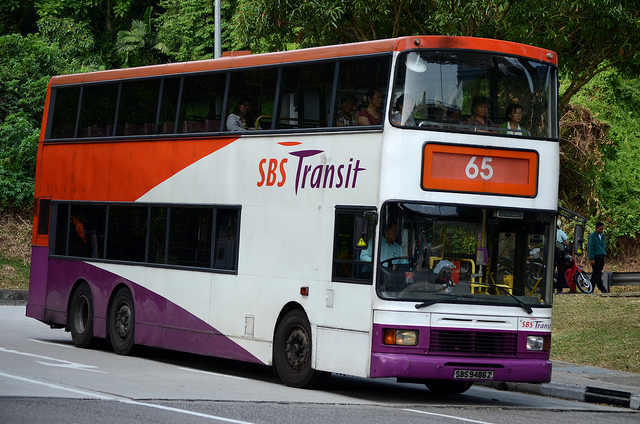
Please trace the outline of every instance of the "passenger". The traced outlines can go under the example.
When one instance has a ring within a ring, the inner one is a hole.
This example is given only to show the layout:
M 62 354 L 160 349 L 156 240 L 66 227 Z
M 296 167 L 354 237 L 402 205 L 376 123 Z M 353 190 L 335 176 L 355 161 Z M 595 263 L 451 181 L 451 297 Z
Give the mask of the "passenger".
M 400 95 L 396 101 L 396 108 L 397 112 L 393 114 L 392 118 L 392 122 L 397 125 L 408 126 L 415 126 L 416 124 L 412 114 L 415 105 L 415 101 L 410 97 L 408 95 L 405 102 L 405 95 Z
M 250 114 L 251 105 L 249 100 L 245 98 L 241 98 L 238 102 L 233 112 L 228 116 L 227 121 L 227 131 L 245 131 L 253 129 L 253 123 Z
M 356 96 L 352 93 L 348 92 L 348 93 L 343 94 L 340 104 L 340 109 L 337 113 L 336 120 L 336 126 L 342 127 L 345 126 L 353 126 L 357 125 L 355 113 L 356 109 L 356 102 L 357 104 Z
M 523 135 L 522 128 L 520 127 L 520 123 L 522 119 L 523 107 L 515 103 L 508 106 L 505 112 L 505 121 L 500 126 L 500 128 L 505 129 L 507 130 L 499 132 L 514 135 Z
M 472 114 L 465 122 L 461 122 L 464 124 L 477 127 L 494 127 L 493 123 L 488 117 L 488 105 L 486 99 L 483 97 L 477 97 L 473 99 L 471 110 Z
M 447 112 L 447 122 L 453 124 L 459 124 L 461 119 L 461 113 L 459 109 L 455 108 L 449 108 Z
M 380 125 L 382 122 L 382 117 L 383 95 L 381 90 L 373 88 L 366 93 L 365 99 L 367 104 L 367 108 L 358 112 L 357 117 L 358 125 Z

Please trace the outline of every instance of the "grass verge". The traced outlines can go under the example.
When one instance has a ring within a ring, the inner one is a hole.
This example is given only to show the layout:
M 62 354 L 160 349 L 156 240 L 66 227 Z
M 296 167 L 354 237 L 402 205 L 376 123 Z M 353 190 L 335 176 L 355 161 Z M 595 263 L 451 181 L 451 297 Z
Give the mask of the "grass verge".
M 28 285 L 30 269 L 31 239 L 31 235 L 32 223 L 28 212 L 18 213 L 14 213 L 0 212 L 0 288 L 7 289 L 28 289 Z
M 552 329 L 551 359 L 621 371 L 640 373 L 640 297 L 613 297 L 598 295 L 563 294 L 554 298 Z

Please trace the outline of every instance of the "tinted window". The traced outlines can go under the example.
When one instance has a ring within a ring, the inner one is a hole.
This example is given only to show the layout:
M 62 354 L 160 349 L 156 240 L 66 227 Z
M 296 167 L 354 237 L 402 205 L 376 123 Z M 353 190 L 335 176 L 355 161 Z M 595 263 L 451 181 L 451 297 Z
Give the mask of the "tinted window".
M 101 137 L 113 135 L 113 126 L 115 122 L 115 114 L 118 91 L 118 83 L 114 84 L 108 84 L 92 85 L 84 87 L 83 92 L 78 133 L 78 137 Z
M 380 90 L 383 94 L 387 92 L 387 87 L 389 79 L 390 58 L 387 56 L 365 59 L 345 60 L 340 63 L 340 72 L 338 90 L 339 95 L 336 101 L 339 102 L 344 98 L 348 96 L 355 96 L 356 100 L 357 112 L 366 109 L 367 105 L 366 93 L 370 90 Z M 336 113 L 340 108 L 341 104 L 335 104 Z M 386 100 L 383 98 L 383 106 Z
M 69 205 L 65 204 L 57 204 L 54 209 L 56 218 L 55 237 L 52 241 L 52 253 L 59 255 L 67 255 L 67 244 L 69 217 Z
M 116 135 L 131 135 L 154 134 L 160 85 L 160 80 L 144 80 L 146 81 L 123 82 L 120 99 Z
M 196 267 L 211 267 L 212 218 L 212 210 L 209 208 L 178 208 L 171 207 L 168 255 L 168 264 Z
M 167 207 L 151 207 L 150 216 L 150 227 L 149 244 L 147 250 L 147 262 L 161 264 L 165 263 L 167 218 Z
M 56 139 L 61 138 L 73 138 L 75 135 L 75 127 L 77 115 L 80 92 L 80 87 L 74 87 L 72 88 L 61 88 L 55 89 L 55 100 L 51 106 L 54 111 L 51 126 L 50 138 Z
M 184 78 L 184 84 L 182 102 L 180 109 L 180 116 L 178 132 L 182 133 L 209 132 L 219 131 L 226 81 L 226 73 L 213 74 L 192 76 Z
M 144 261 L 147 229 L 147 207 L 123 206 L 110 206 L 109 211 L 107 245 L 107 259 L 142 262 Z
M 275 92 L 277 83 L 278 69 L 273 68 L 269 69 L 264 69 L 233 73 L 231 76 L 231 81 L 229 93 L 229 113 L 235 113 L 239 103 L 250 102 L 250 108 L 247 119 L 247 124 L 251 130 L 257 127 L 261 129 L 270 129 L 273 114 L 275 98 Z
M 219 269 L 231 270 L 237 268 L 237 256 L 239 220 L 239 211 L 236 209 L 218 209 L 216 215 L 216 235 L 214 261 L 214 268 Z
M 372 276 L 372 262 L 370 258 L 362 260 L 361 255 L 364 246 L 357 247 L 360 239 L 356 233 L 355 235 L 356 218 L 360 218 L 365 217 L 368 226 L 369 240 L 364 241 L 373 246 L 373 219 L 371 214 L 364 216 L 364 210 L 337 210 L 336 215 L 334 241 L 334 247 L 332 279 L 335 281 L 371 282 Z
M 69 222 L 69 255 L 74 256 L 92 258 L 103 258 L 106 214 L 106 206 L 102 205 L 80 205 L 72 204 Z
M 301 66 L 283 68 L 282 87 L 279 99 L 279 120 L 276 127 L 285 129 L 292 128 L 309 128 L 326 127 L 332 91 L 334 77 L 335 63 L 326 63 Z
M 164 134 L 173 134 L 175 131 L 175 124 L 178 102 L 181 78 L 168 78 L 164 80 L 162 92 L 162 97 L 160 106 L 159 123 L 158 132 Z

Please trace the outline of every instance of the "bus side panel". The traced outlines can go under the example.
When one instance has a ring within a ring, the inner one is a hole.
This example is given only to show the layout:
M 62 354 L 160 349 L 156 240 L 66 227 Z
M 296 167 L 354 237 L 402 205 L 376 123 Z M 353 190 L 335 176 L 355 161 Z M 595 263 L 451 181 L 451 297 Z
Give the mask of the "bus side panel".
M 61 324 L 66 323 L 67 309 L 72 286 L 79 281 L 86 281 L 93 293 L 94 313 L 94 336 L 107 337 L 107 318 L 110 298 L 114 291 L 124 284 L 130 289 L 134 300 L 135 320 L 135 343 L 145 345 L 199 354 L 210 355 L 249 362 L 262 363 L 259 359 L 218 330 L 185 309 L 159 294 L 123 277 L 87 262 L 68 260 L 50 260 L 49 285 L 47 292 L 45 318 L 51 320 L 45 322 Z M 173 284 L 180 284 L 176 279 Z M 194 296 L 203 295 L 195 292 Z
M 42 321 L 44 317 L 47 286 L 47 276 L 49 248 L 41 246 L 33 246 L 32 249 L 30 271 L 28 302 L 26 310 L 26 316 L 34 318 Z

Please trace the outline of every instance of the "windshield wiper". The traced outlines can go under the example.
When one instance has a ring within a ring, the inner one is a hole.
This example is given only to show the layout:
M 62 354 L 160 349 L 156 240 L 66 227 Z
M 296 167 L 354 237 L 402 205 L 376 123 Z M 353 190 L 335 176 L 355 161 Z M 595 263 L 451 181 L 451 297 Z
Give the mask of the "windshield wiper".
M 512 299 L 528 313 L 531 314 L 533 313 L 533 309 L 528 305 L 523 302 L 518 298 L 511 293 L 508 289 L 502 286 L 492 283 L 488 283 L 490 284 L 478 284 L 483 286 L 488 287 L 496 288 L 497 290 L 501 290 L 505 293 Z
M 473 296 L 471 295 L 464 294 L 463 296 L 462 294 L 460 295 L 447 296 L 446 298 L 442 298 L 424 302 L 416 305 L 415 306 L 416 309 L 420 309 L 426 307 L 431 306 L 431 305 L 443 302 L 450 300 L 461 298 L 473 298 Z

